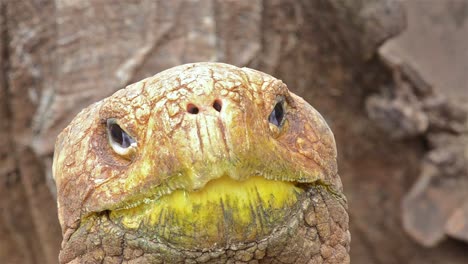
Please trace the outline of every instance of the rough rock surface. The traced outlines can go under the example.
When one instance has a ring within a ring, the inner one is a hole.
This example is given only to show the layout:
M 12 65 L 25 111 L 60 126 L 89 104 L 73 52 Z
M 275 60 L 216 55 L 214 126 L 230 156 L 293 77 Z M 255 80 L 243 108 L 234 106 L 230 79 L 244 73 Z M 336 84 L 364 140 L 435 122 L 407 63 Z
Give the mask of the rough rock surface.
M 433 246 L 441 242 L 448 235 L 468 243 L 468 195 L 466 191 L 468 186 L 468 81 L 466 73 L 468 66 L 468 55 L 466 51 L 468 27 L 468 2 L 452 0 L 442 2 L 433 0 L 431 5 L 425 5 L 417 2 L 405 2 L 408 13 L 408 29 L 402 34 L 384 45 L 379 51 L 383 60 L 394 72 L 394 85 L 382 88 L 379 94 L 368 97 L 366 104 L 369 115 L 393 137 L 404 138 L 419 138 L 425 142 L 425 153 L 421 160 L 420 175 L 416 182 L 403 200 L 403 224 L 405 229 L 416 241 L 426 246 Z

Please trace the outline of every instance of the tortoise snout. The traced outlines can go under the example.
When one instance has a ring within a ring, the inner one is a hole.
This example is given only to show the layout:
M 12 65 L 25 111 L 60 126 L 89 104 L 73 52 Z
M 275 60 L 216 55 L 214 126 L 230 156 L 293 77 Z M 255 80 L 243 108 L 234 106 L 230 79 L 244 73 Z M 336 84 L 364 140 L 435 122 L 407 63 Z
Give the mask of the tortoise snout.
M 202 105 L 194 103 L 188 103 L 186 109 L 187 112 L 191 114 L 197 114 L 202 113 L 208 111 L 212 111 L 212 109 L 213 109 L 218 112 L 221 112 L 223 107 L 223 101 L 220 99 L 214 99 L 211 105 L 206 105 L 204 104 Z

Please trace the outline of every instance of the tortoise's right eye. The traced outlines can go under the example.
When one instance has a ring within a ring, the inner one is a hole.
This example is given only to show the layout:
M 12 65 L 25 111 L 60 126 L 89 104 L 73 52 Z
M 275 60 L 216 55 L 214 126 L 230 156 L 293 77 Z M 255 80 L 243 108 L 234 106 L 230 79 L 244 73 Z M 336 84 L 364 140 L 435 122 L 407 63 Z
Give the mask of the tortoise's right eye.
M 126 158 L 130 158 L 135 151 L 137 146 L 136 140 L 132 137 L 125 131 L 121 127 L 114 118 L 109 118 L 106 123 L 108 140 L 108 141 L 115 153 Z

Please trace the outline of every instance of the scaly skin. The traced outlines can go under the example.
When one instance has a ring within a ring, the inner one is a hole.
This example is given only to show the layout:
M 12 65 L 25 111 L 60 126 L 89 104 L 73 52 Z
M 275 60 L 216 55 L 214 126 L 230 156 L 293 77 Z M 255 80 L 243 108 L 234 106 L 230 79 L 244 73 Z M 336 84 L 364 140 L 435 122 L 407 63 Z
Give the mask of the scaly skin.
M 347 206 L 337 171 L 335 142 L 332 133 L 319 113 L 299 97 L 288 91 L 286 85 L 271 76 L 254 70 L 217 63 L 199 63 L 178 66 L 136 83 L 83 110 L 59 136 L 56 145 L 53 169 L 58 191 L 59 216 L 64 236 L 60 258 L 60 263 L 349 263 L 349 242 Z M 118 153 L 109 143 L 106 122 L 112 119 L 137 142 L 131 154 Z M 269 116 L 279 101 L 284 107 L 285 116 L 279 125 L 269 121 Z

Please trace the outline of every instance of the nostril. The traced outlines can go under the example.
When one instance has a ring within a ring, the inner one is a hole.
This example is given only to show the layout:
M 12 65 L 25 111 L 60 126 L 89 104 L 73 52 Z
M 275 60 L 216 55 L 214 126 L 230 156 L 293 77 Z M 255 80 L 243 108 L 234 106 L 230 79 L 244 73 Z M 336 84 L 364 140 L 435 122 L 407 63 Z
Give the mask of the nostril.
M 191 114 L 198 114 L 199 112 L 199 108 L 193 104 L 192 103 L 188 103 L 190 104 L 187 104 L 187 112 Z
M 216 99 L 213 103 L 213 107 L 216 111 L 220 112 L 222 108 L 222 101 L 218 99 Z

